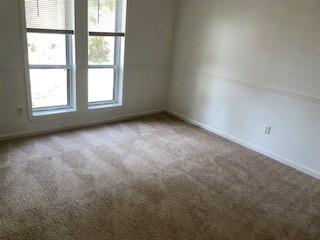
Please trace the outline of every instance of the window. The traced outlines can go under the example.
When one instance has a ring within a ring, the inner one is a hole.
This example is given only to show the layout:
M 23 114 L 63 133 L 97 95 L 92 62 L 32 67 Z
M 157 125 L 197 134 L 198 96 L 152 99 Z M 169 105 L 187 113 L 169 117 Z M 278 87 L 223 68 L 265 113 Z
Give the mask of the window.
M 123 2 L 118 0 L 88 0 L 88 28 L 89 32 L 88 41 L 88 98 L 89 106 L 100 105 L 115 104 L 120 102 L 120 98 L 119 77 L 121 73 L 121 48 L 123 44 L 123 39 L 125 35 L 123 29 L 124 29 L 123 10 L 124 9 Z
M 32 115 L 41 115 L 74 110 L 78 100 L 81 108 L 89 107 L 90 108 L 112 106 L 121 104 L 122 98 L 123 52 L 124 45 L 125 11 L 126 0 L 87 0 L 87 5 L 82 1 L 68 0 L 24 0 L 26 27 L 26 50 L 28 54 L 28 94 L 32 107 Z M 77 69 L 83 73 L 83 68 L 88 73 L 85 77 L 82 73 L 79 83 L 79 88 L 88 92 L 87 100 L 85 94 L 76 94 L 76 69 L 75 54 L 82 64 L 88 62 L 88 67 L 80 64 Z M 88 49 L 88 58 L 82 51 Z M 75 10 L 78 6 L 77 17 L 75 21 Z M 88 21 L 87 27 L 79 24 Z M 83 106 L 86 101 L 89 106 Z M 89 9 L 80 9 L 87 6 Z M 87 41 L 89 45 L 84 45 Z
M 27 31 L 28 60 L 29 62 L 29 78 L 32 107 L 33 112 L 51 111 L 53 110 L 71 108 L 74 106 L 73 96 L 74 86 L 74 59 L 73 55 L 74 29 L 74 4 L 73 0 L 54 0 L 50 1 L 44 0 L 25 0 L 26 25 Z

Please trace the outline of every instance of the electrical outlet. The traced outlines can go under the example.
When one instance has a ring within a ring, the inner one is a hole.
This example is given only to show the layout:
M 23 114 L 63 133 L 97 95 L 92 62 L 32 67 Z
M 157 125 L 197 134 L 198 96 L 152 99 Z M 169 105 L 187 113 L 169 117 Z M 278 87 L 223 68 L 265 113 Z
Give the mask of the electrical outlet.
M 271 131 L 272 127 L 270 126 L 266 126 L 265 129 L 264 133 L 267 135 L 270 135 L 271 133 Z
M 23 107 L 16 107 L 16 112 L 18 115 L 22 115 L 23 113 Z

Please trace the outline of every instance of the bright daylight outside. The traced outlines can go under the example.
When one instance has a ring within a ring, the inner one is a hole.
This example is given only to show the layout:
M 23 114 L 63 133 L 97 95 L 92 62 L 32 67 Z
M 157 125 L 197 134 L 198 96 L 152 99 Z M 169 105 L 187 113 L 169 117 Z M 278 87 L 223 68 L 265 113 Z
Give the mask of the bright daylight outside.
M 88 99 L 89 103 L 105 102 L 114 100 L 115 98 L 114 94 L 115 70 L 112 66 L 116 65 L 115 60 L 115 53 L 116 37 L 110 36 L 97 36 L 91 33 L 89 37 L 88 56 L 89 65 L 88 74 Z M 90 33 L 95 32 L 110 32 L 108 33 L 116 32 L 116 0 L 89 0 L 88 5 L 88 29 Z
M 32 107 L 36 108 L 58 106 L 64 106 L 68 105 L 67 78 L 67 70 L 63 69 L 30 69 L 30 81 L 32 96 Z M 66 65 L 66 38 L 64 34 L 55 34 L 33 33 L 28 33 L 27 37 L 28 41 L 29 65 Z
M 88 36 L 88 59 L 89 63 L 88 76 L 88 100 L 90 103 L 94 102 L 109 101 L 114 100 L 114 68 L 104 68 L 105 65 L 114 65 L 114 59 L 115 37 L 93 36 Z M 30 67 L 30 82 L 32 97 L 32 107 L 34 108 L 67 106 L 69 104 L 68 97 L 69 95 L 68 70 L 66 69 L 34 69 Z M 29 62 L 30 66 L 34 65 L 39 66 L 68 66 L 67 55 L 71 53 L 68 49 L 66 34 L 38 33 L 27 33 Z M 94 31 L 101 30 L 108 32 L 115 32 L 115 0 L 89 0 L 89 14 L 88 18 L 89 24 L 89 31 L 94 28 Z M 74 43 L 74 38 L 72 34 L 72 40 Z

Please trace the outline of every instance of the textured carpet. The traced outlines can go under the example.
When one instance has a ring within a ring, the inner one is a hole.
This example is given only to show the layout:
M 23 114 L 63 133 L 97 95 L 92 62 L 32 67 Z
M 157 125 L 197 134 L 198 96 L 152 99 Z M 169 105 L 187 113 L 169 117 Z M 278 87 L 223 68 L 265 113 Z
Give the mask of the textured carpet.
M 307 176 L 281 164 L 170 116 L 162 114 L 124 122 L 6 142 L 0 144 L 0 239 L 71 240 L 193 240 L 269 240 L 273 239 L 320 240 L 320 181 Z

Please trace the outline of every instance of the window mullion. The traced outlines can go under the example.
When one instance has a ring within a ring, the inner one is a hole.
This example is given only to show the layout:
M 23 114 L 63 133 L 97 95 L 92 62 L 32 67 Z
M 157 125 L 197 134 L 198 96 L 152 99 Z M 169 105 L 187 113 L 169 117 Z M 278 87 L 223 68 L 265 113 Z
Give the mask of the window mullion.
M 66 69 L 66 70 L 71 68 L 71 66 L 69 65 L 48 65 L 42 64 L 38 65 L 34 64 L 30 64 L 29 67 L 31 69 Z
M 60 30 L 48 29 L 32 28 L 27 28 L 27 32 L 30 33 L 34 33 L 51 34 L 64 34 L 62 35 L 69 34 L 74 34 L 74 31 L 72 30 Z
M 68 104 L 69 106 L 73 105 L 73 91 L 72 93 L 73 85 L 73 56 L 72 39 L 72 35 L 66 35 L 65 40 L 66 38 L 66 62 L 68 66 L 67 71 L 67 84 L 68 100 Z
M 117 68 L 117 66 L 115 65 L 88 65 L 88 68 Z
M 91 32 L 90 30 L 89 35 L 90 36 L 94 36 L 109 37 L 125 37 L 125 33 L 121 32 Z

